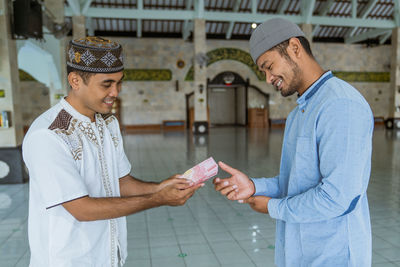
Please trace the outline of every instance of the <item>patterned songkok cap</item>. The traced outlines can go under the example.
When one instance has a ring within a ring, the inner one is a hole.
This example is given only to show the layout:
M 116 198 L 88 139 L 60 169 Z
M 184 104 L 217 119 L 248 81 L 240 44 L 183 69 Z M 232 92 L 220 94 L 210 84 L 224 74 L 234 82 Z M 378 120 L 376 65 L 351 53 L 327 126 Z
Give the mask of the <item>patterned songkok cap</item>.
M 70 41 L 67 50 L 67 65 L 75 69 L 86 72 L 99 73 L 112 73 L 121 71 L 124 69 L 123 64 L 122 45 L 107 39 L 93 36 Z

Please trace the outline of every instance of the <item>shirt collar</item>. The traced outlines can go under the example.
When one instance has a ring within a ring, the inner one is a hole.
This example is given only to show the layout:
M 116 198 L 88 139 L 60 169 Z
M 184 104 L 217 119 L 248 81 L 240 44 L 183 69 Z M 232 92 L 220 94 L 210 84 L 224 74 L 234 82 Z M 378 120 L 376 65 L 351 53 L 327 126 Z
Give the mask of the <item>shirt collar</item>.
M 306 101 L 312 97 L 325 82 L 332 77 L 333 77 L 333 75 L 331 71 L 327 71 L 306 90 L 297 100 L 298 105 L 302 105 L 302 104 L 306 103 Z
M 91 123 L 91 119 L 88 117 L 80 113 L 71 105 L 64 99 L 66 98 L 62 98 L 60 102 L 60 103 L 65 110 L 71 115 L 77 119 L 84 122 L 88 122 Z

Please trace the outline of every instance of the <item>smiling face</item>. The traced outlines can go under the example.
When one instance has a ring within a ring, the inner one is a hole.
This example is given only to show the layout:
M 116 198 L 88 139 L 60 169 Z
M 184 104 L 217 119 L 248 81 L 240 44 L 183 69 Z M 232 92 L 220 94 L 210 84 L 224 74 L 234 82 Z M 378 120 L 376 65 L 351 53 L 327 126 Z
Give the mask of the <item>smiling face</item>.
M 72 72 L 67 76 L 72 89 L 70 94 L 68 95 L 67 100 L 78 112 L 94 120 L 94 113 L 108 114 L 111 111 L 113 104 L 121 90 L 123 75 L 123 71 L 115 73 L 98 73 L 90 76 L 86 84 L 83 80 L 77 73 Z
M 289 55 L 284 56 L 279 52 L 275 49 L 269 50 L 262 55 L 257 59 L 257 64 L 259 69 L 265 74 L 267 83 L 273 85 L 284 97 L 289 96 L 297 92 L 300 93 L 303 87 L 303 74 L 297 63 L 291 58 L 290 47 L 290 42 L 287 50 Z

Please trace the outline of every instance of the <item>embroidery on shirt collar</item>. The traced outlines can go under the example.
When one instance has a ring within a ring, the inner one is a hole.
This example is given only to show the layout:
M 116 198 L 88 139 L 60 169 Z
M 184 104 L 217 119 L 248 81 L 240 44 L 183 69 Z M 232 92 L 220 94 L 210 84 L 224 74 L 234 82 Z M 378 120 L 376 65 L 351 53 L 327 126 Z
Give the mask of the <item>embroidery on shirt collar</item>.
M 75 161 L 78 160 L 82 160 L 82 142 L 81 138 L 79 134 L 76 130 L 76 125 L 78 120 L 72 117 L 69 113 L 62 109 L 58 114 L 55 119 L 49 127 L 48 129 L 53 131 L 59 136 L 60 136 L 67 145 L 70 150 L 73 157 Z
M 115 131 L 111 126 L 109 126 L 112 122 L 116 121 L 115 115 L 114 117 L 113 114 L 109 113 L 110 114 L 105 114 L 101 115 L 105 123 L 105 124 L 109 131 L 113 142 L 115 147 L 118 147 L 119 143 L 119 140 L 118 135 Z

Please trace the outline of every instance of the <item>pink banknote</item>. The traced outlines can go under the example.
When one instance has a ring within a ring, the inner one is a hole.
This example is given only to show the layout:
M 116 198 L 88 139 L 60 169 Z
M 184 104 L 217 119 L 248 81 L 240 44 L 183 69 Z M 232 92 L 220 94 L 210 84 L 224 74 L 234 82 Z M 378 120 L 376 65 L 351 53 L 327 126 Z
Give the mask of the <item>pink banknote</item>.
M 198 164 L 192 168 L 186 171 L 183 175 L 184 178 L 191 180 L 196 184 L 203 182 L 209 179 L 214 176 L 218 173 L 218 166 L 217 164 L 212 157 L 211 157 Z

